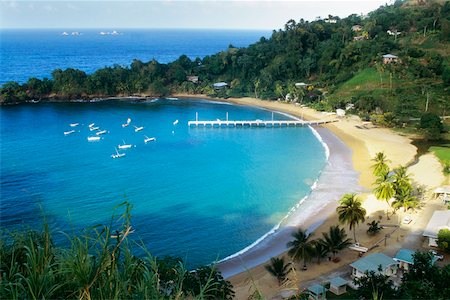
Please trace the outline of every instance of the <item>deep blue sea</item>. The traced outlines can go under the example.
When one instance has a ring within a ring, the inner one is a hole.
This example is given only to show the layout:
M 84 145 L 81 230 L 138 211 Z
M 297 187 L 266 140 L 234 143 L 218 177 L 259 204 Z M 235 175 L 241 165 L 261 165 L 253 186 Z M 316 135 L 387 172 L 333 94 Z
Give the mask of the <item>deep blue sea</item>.
M 76 68 L 91 73 L 100 68 L 116 64 L 128 67 L 135 58 L 145 62 L 155 59 L 163 64 L 176 60 L 182 53 L 193 59 L 216 53 L 227 49 L 230 44 L 236 47 L 245 47 L 256 42 L 263 36 L 268 37 L 271 33 L 267 31 L 223 30 L 195 30 L 129 29 L 117 30 L 118 35 L 100 35 L 101 29 L 81 30 L 79 35 L 71 35 L 72 30 L 49 30 L 0 30 L 0 84 L 10 81 L 26 82 L 30 77 L 42 78 L 51 76 L 51 72 L 55 69 Z M 61 35 L 64 31 L 68 32 L 68 36 Z
M 22 225 L 35 227 L 41 223 L 41 209 L 45 212 L 53 230 L 65 232 L 97 224 L 108 224 L 115 206 L 126 200 L 132 203 L 132 224 L 135 229 L 134 238 L 141 239 L 155 256 L 173 255 L 185 258 L 190 266 L 208 263 L 228 256 L 251 244 L 274 227 L 300 199 L 307 195 L 326 163 L 324 148 L 309 128 L 230 128 L 226 129 L 188 128 L 187 121 L 194 119 L 197 111 L 200 119 L 225 119 L 227 111 L 231 120 L 272 119 L 272 112 L 260 109 L 202 101 L 168 100 L 160 99 L 144 103 L 114 102 L 49 104 L 34 104 L 0 108 L 1 197 L 0 218 L 2 229 L 12 229 Z M 88 142 L 87 137 L 94 135 L 87 126 L 92 123 L 108 131 L 99 142 Z M 114 160 L 115 147 L 124 141 L 135 146 L 123 151 L 127 156 Z M 156 141 L 144 144 L 144 136 L 156 137 Z M 121 127 L 128 117 L 132 119 L 131 126 Z M 274 113 L 274 119 L 286 119 L 285 115 Z M 135 132 L 134 126 L 145 126 L 141 132 Z M 64 132 L 73 130 L 77 131 L 65 137 Z M 70 127 L 68 123 L 81 123 L 76 127 Z M 179 119 L 177 126 L 172 123 Z

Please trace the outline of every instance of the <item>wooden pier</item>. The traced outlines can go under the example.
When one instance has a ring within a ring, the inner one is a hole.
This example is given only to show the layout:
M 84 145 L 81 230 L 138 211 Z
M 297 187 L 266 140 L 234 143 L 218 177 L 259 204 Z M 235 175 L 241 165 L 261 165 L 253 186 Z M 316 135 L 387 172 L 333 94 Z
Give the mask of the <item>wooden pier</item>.
M 298 120 L 234 120 L 228 120 L 228 112 L 226 116 L 226 120 L 206 120 L 202 121 L 198 120 L 198 114 L 196 113 L 196 121 L 188 121 L 188 127 L 209 127 L 216 128 L 239 127 L 291 127 L 317 125 L 325 124 L 339 121 L 337 119 L 319 120 L 310 121 Z

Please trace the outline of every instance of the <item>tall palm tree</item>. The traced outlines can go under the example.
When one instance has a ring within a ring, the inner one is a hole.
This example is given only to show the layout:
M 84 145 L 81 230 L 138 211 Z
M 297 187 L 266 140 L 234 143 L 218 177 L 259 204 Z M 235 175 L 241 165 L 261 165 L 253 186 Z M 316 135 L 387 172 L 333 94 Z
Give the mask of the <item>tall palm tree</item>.
M 375 184 L 377 185 L 373 191 L 377 199 L 386 201 L 386 203 L 390 206 L 389 200 L 395 195 L 395 191 L 392 177 L 389 173 L 385 173 L 376 180 Z M 387 218 L 389 218 L 388 213 L 387 211 L 386 214 Z
M 357 194 L 345 194 L 340 201 L 340 206 L 336 209 L 338 213 L 339 217 L 339 222 L 350 225 L 348 226 L 351 231 L 353 228 L 354 240 L 357 243 L 356 236 L 356 226 L 361 222 L 365 221 L 366 210 L 362 206 L 361 200 L 355 196 Z
M 324 232 L 323 234 L 322 232 L 323 238 L 323 243 L 326 248 L 333 254 L 333 258 L 335 257 L 338 252 L 344 249 L 350 245 L 351 245 L 351 239 L 347 238 L 347 234 L 346 234 L 344 229 L 339 228 L 339 226 L 331 226 L 328 233 Z
M 279 287 L 286 280 L 287 274 L 291 271 L 290 267 L 290 263 L 285 264 L 284 259 L 285 258 L 281 258 L 273 257 L 271 260 L 270 264 L 265 266 L 266 270 L 277 279 Z
M 412 192 L 412 188 L 411 181 L 409 177 L 409 174 L 407 174 L 407 168 L 404 166 L 400 166 L 400 167 L 394 170 L 393 179 L 393 184 L 395 192 L 398 193 L 402 192 L 405 193 L 410 193 Z
M 374 163 L 372 166 L 373 170 L 373 174 L 377 177 L 381 176 L 381 175 L 389 172 L 389 167 L 387 163 L 391 162 L 389 161 L 384 153 L 385 152 L 378 152 L 372 160 Z
M 313 246 L 312 242 L 310 238 L 313 234 L 307 234 L 303 229 L 299 228 L 297 232 L 292 233 L 294 240 L 287 243 L 287 247 L 290 247 L 288 254 L 292 257 L 294 261 L 298 262 L 303 259 L 303 269 L 306 270 L 306 262 L 310 260 L 312 256 L 313 252 Z

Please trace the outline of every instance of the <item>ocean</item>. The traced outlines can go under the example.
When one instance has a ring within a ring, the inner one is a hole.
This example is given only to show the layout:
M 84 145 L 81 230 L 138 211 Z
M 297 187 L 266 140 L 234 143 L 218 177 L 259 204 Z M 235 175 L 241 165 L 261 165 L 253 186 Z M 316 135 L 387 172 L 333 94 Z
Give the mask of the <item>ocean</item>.
M 133 29 L 116 30 L 118 34 L 100 34 L 100 29 L 81 30 L 78 35 L 72 35 L 72 30 L 63 29 L 9 30 L 2 29 L 0 33 L 0 69 L 0 84 L 10 81 L 25 82 L 31 77 L 44 78 L 51 78 L 52 71 L 56 69 L 76 68 L 91 73 L 100 68 L 116 65 L 129 66 L 135 58 L 145 62 L 155 59 L 161 63 L 168 63 L 173 61 L 184 54 L 193 60 L 197 57 L 201 58 L 227 49 L 230 44 L 236 47 L 245 47 L 258 41 L 262 36 L 269 37 L 271 32 L 267 31 L 245 30 L 221 30 L 143 29 L 139 30 Z M 61 35 L 67 31 L 68 36 Z M 113 31 L 104 30 L 105 33 Z
M 184 258 L 190 267 L 206 264 L 228 257 L 247 247 L 278 226 L 292 210 L 301 211 L 313 208 L 306 198 L 327 163 L 325 148 L 310 128 L 230 128 L 226 129 L 188 128 L 187 123 L 198 113 L 200 119 L 225 119 L 227 112 L 230 119 L 271 119 L 272 111 L 193 99 L 189 100 L 155 99 L 147 102 L 113 101 L 90 103 L 43 103 L 0 108 L 0 222 L 2 230 L 14 230 L 22 227 L 37 228 L 42 224 L 42 214 L 46 215 L 57 243 L 64 244 L 65 238 L 61 231 L 69 233 L 98 224 L 109 224 L 116 206 L 125 201 L 132 204 L 133 239 L 142 240 L 153 254 L 159 256 L 171 255 Z M 243 47 L 258 41 L 261 36 L 269 36 L 271 32 L 211 30 L 118 30 L 118 35 L 99 35 L 100 30 L 82 30 L 79 35 L 71 35 L 71 30 L 57 30 L 0 30 L 1 65 L 0 84 L 10 81 L 26 82 L 29 77 L 47 78 L 55 68 L 78 68 L 90 74 L 99 68 L 116 64 L 127 66 L 136 58 L 145 62 L 153 59 L 166 64 L 184 54 L 193 59 L 226 50 L 228 46 Z M 98 142 L 88 142 L 87 137 L 95 135 L 87 126 L 92 123 L 108 132 Z M 117 160 L 111 157 L 118 145 L 123 143 L 133 144 L 132 149 L 120 150 L 127 155 Z M 273 118 L 286 120 L 289 116 L 274 112 Z M 155 137 L 156 141 L 144 144 L 144 136 Z M 132 119 L 130 127 L 122 127 L 128 118 Z M 143 131 L 135 132 L 133 126 L 144 126 Z M 79 123 L 78 127 L 70 127 L 69 123 Z M 75 130 L 73 134 L 63 135 L 69 130 Z M 68 36 L 60 35 L 64 31 L 68 31 Z
M 42 223 L 42 212 L 46 215 L 58 243 L 64 243 L 64 236 L 58 232 L 69 232 L 98 224 L 108 224 L 116 206 L 126 200 L 132 204 L 133 239 L 142 240 L 153 254 L 159 256 L 172 255 L 186 259 L 188 266 L 197 266 L 227 257 L 245 248 L 275 227 L 301 199 L 308 195 L 326 163 L 326 154 L 322 144 L 309 128 L 188 128 L 187 122 L 194 119 L 197 112 L 200 120 L 225 119 L 228 112 L 229 119 L 241 120 L 252 119 L 271 120 L 272 112 L 262 109 L 197 100 L 155 99 L 147 102 L 111 101 L 92 103 L 41 103 L 0 108 L 0 154 L 1 164 L 0 219 L 2 229 L 15 229 L 22 226 L 36 228 Z M 88 128 L 91 123 L 107 131 L 98 142 L 88 142 L 87 137 L 96 135 Z M 132 144 L 132 149 L 119 150 L 127 155 L 117 160 L 111 157 L 118 145 L 123 143 Z M 156 141 L 144 144 L 144 136 L 155 137 Z M 286 115 L 274 112 L 274 119 L 287 119 Z M 129 117 L 131 121 L 130 127 L 122 127 Z M 144 127 L 143 131 L 135 132 L 135 127 Z M 63 135 L 69 130 L 75 130 L 73 134 Z M 80 123 L 72 128 L 69 123 Z

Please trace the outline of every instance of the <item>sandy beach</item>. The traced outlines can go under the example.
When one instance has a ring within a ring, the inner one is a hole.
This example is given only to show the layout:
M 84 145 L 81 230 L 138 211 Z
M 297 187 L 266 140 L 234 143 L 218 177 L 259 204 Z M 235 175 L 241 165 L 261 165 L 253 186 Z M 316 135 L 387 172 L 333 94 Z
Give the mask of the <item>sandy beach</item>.
M 347 249 L 339 254 L 340 261 L 336 263 L 328 261 L 320 263 L 310 261 L 308 270 L 291 272 L 288 283 L 280 288 L 275 279 L 263 267 L 274 253 L 280 257 L 284 256 L 286 261 L 292 261 L 285 253 L 286 244 L 290 239 L 290 233 L 300 227 L 314 232 L 314 237 L 319 237 L 332 225 L 338 224 L 336 211 L 338 194 L 357 192 L 367 212 L 366 223 L 376 219 L 387 225 L 399 225 L 384 229 L 380 235 L 370 236 L 366 233 L 367 225 L 361 224 L 357 230 L 357 241 L 368 248 L 375 247 L 371 252 L 381 252 L 392 255 L 403 246 L 415 249 L 422 248 L 422 231 L 435 209 L 443 209 L 442 203 L 431 196 L 430 191 L 445 181 L 439 162 L 433 154 L 422 155 L 417 163 L 407 169 L 416 185 L 423 186 L 427 192 L 421 209 L 407 213 L 414 220 L 409 224 L 402 224 L 403 212 L 399 211 L 388 220 L 385 215 L 388 205 L 384 202 L 378 201 L 371 193 L 374 178 L 371 167 L 373 158 L 377 152 L 384 151 L 392 168 L 412 162 L 416 153 L 416 147 L 411 144 L 411 139 L 384 128 L 376 128 L 370 123 L 363 122 L 355 116 L 339 117 L 339 121 L 316 128 L 323 139 L 330 149 L 330 162 L 323 172 L 335 172 L 333 176 L 325 176 L 325 178 L 347 178 L 341 191 L 327 191 L 326 187 L 330 184 L 329 179 L 323 181 L 319 178 L 318 186 L 309 197 L 325 201 L 311 208 L 317 211 L 305 220 L 283 224 L 274 235 L 264 240 L 254 251 L 250 251 L 219 264 L 219 269 L 233 284 L 236 294 L 236 299 L 245 299 L 257 289 L 267 299 L 276 299 L 281 290 L 286 289 L 296 290 L 305 287 L 312 282 L 321 282 L 333 274 L 346 274 L 349 270 L 348 264 L 358 259 L 357 252 Z M 230 102 L 241 105 L 255 106 L 286 113 L 308 120 L 336 119 L 335 115 L 326 114 L 304 107 L 277 101 L 264 101 L 251 98 L 225 99 L 213 100 Z M 201 95 L 175 95 L 180 97 L 197 98 L 206 98 Z M 345 166 L 344 161 L 350 161 L 351 165 Z M 387 233 L 391 238 L 384 238 Z M 351 237 L 350 231 L 344 226 Z M 295 264 L 297 270 L 301 269 Z

